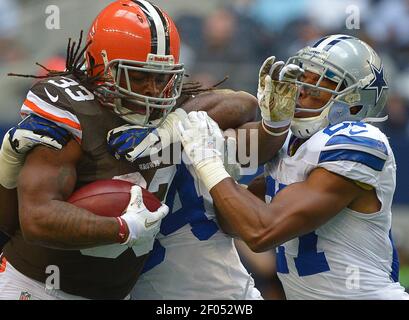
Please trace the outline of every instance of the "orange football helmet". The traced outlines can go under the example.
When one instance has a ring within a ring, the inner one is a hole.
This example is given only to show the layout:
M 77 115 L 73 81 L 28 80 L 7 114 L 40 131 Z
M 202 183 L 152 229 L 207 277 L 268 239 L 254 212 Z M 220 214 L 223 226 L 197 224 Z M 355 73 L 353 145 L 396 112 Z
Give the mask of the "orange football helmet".
M 95 90 L 103 104 L 112 107 L 114 111 L 128 122 L 147 127 L 156 127 L 160 125 L 168 113 L 172 111 L 181 92 L 184 72 L 184 65 L 179 63 L 180 39 L 176 26 L 170 17 L 162 10 L 152 3 L 142 0 L 137 1 L 119 0 L 108 5 L 95 19 L 88 33 L 88 40 L 90 44 L 86 51 L 87 72 L 91 77 L 103 73 L 105 81 Z M 157 77 L 161 79 L 160 91 L 153 93 L 140 92 L 133 90 L 132 77 L 133 72 L 146 77 Z M 145 106 L 144 110 L 137 112 L 126 107 L 130 105 Z M 155 111 L 162 116 L 159 120 L 152 121 L 150 117 Z

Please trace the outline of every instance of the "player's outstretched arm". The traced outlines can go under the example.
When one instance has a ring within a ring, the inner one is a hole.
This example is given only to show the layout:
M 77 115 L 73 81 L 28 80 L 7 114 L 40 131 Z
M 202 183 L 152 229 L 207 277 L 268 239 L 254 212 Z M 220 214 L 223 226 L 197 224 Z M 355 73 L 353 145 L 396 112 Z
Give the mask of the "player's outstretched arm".
M 214 201 L 218 208 L 219 214 L 229 221 L 231 226 L 253 251 L 260 252 L 279 245 L 298 236 L 311 232 L 332 218 L 344 208 L 354 204 L 367 192 L 359 187 L 352 181 L 321 168 L 313 170 L 306 181 L 289 185 L 278 193 L 270 204 L 265 203 L 229 178 L 223 180 L 214 186 L 210 191 Z M 380 208 L 366 208 L 363 209 L 374 212 Z
M 222 130 L 232 129 L 236 129 L 236 137 L 239 137 L 238 130 L 242 130 L 246 131 L 245 136 L 245 141 L 237 141 L 237 143 L 245 143 L 247 150 L 251 150 L 250 145 L 251 141 L 250 130 L 257 130 L 258 159 L 258 163 L 262 164 L 271 159 L 282 146 L 286 138 L 285 134 L 280 135 L 281 132 L 287 131 L 288 125 L 282 127 L 272 129 L 278 136 L 269 134 L 263 129 L 261 121 L 255 121 L 259 104 L 257 98 L 249 93 L 242 91 L 235 91 L 227 89 L 222 89 L 218 90 L 214 90 L 202 93 L 190 99 L 183 104 L 182 108 L 188 113 L 192 111 L 206 111 L 209 116 L 217 123 Z
M 201 93 L 193 98 L 189 98 L 181 107 L 188 113 L 192 111 L 205 111 L 219 125 L 220 129 L 225 130 L 231 128 L 236 128 L 246 123 L 256 120 L 258 103 L 256 98 L 252 95 L 243 91 L 235 91 L 228 89 L 218 89 Z
M 138 126 L 128 124 L 114 129 L 109 132 L 107 136 L 107 142 L 111 153 L 118 159 L 122 158 L 132 162 L 147 156 L 153 156 L 173 143 L 180 141 L 175 131 L 176 124 L 187 117 L 187 113 L 198 110 L 206 111 L 210 117 L 214 119 L 219 125 L 221 129 L 235 128 L 247 122 L 255 120 L 257 109 L 257 99 L 250 94 L 242 91 L 235 91 L 227 89 L 222 90 L 213 90 L 201 93 L 189 99 L 183 103 L 181 107 L 170 113 L 160 127 L 153 130 Z
M 254 195 L 264 202 L 265 200 L 266 187 L 265 184 L 265 178 L 263 174 L 262 174 L 253 179 L 251 182 L 248 186 L 242 185 L 241 186 L 249 191 Z M 219 225 L 223 231 L 224 232 L 238 239 L 238 235 L 236 231 L 231 225 L 228 220 L 226 220 L 224 216 L 220 214 L 217 207 L 215 205 L 215 213 L 216 211 L 217 218 Z

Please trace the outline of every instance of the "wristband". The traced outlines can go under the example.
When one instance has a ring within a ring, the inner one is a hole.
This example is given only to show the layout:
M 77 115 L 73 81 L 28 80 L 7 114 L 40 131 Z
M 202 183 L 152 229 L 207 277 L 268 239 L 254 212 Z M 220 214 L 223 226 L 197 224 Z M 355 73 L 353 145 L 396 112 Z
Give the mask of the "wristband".
M 267 125 L 265 125 L 264 120 L 263 118 L 262 121 L 262 127 L 266 133 L 267 133 L 272 136 L 281 136 L 285 134 L 289 131 L 290 127 L 289 127 L 285 130 L 281 132 L 276 132 L 270 131 L 267 127 Z
M 196 167 L 196 170 L 203 183 L 206 187 L 209 192 L 216 184 L 217 184 L 226 178 L 232 177 L 227 173 L 221 160 L 219 161 L 215 161 L 212 159 L 205 161 Z
M 125 221 L 120 217 L 116 217 L 117 221 L 119 225 L 118 240 L 119 243 L 123 244 L 127 241 L 126 232 L 127 234 L 127 229 L 125 223 Z

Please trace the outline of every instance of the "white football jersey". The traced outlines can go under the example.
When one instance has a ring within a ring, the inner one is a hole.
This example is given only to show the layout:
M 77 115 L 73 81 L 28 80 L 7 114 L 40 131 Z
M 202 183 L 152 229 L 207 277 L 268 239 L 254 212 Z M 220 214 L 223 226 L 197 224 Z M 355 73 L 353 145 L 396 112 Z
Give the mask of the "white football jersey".
M 396 166 L 393 153 L 386 137 L 377 127 L 360 122 L 344 122 L 319 131 L 300 146 L 291 157 L 289 151 L 296 138 L 292 136 L 273 161 L 265 165 L 266 185 L 266 201 L 270 202 L 274 195 L 287 185 L 306 180 L 313 169 L 320 167 L 337 174 L 375 187 L 377 196 L 381 203 L 381 210 L 372 214 L 364 214 L 345 208 L 333 218 L 312 232 L 291 240 L 276 248 L 278 276 L 282 282 L 288 299 L 409 299 L 408 295 L 398 281 L 399 263 L 396 250 L 391 237 L 391 206 L 395 188 Z
M 166 199 L 166 204 L 170 207 L 170 212 L 162 221 L 160 233 L 155 241 L 154 247 L 145 265 L 143 273 L 139 278 L 132 292 L 132 299 L 173 300 L 182 300 L 191 299 L 198 300 L 223 299 L 262 299 L 260 292 L 254 286 L 254 281 L 242 264 L 239 257 L 232 238 L 221 231 L 217 223 L 211 197 L 204 185 L 197 178 L 192 167 L 182 164 L 176 166 L 176 171 L 170 185 Z

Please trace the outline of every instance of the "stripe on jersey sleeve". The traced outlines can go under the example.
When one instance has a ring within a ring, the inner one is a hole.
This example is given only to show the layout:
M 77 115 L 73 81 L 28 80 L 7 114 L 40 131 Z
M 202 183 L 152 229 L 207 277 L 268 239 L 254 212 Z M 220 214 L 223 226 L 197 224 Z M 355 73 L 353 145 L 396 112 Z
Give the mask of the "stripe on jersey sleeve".
M 73 114 L 67 110 L 63 110 L 50 104 L 39 97 L 32 92 L 30 90 L 25 101 L 21 109 L 20 114 L 24 117 L 30 114 L 35 114 L 53 122 L 72 133 L 77 141 L 81 143 L 82 137 L 82 131 L 80 123 L 77 117 Z
M 351 150 L 333 150 L 329 151 L 322 151 L 319 157 L 318 163 L 338 161 L 350 161 L 359 163 L 363 164 L 372 169 L 378 171 L 382 171 L 385 161 L 377 157 L 367 153 L 361 151 Z
M 388 151 L 386 146 L 382 141 L 362 136 L 357 136 L 337 135 L 328 140 L 319 157 L 319 163 L 343 160 L 357 162 L 365 165 L 376 171 L 382 171 L 384 165 L 388 155 Z
M 388 152 L 386 145 L 381 141 L 376 139 L 360 136 L 337 135 L 332 137 L 327 142 L 325 146 L 340 146 L 345 147 L 349 145 L 352 147 L 353 146 L 363 147 L 368 150 L 369 153 L 372 149 L 372 152 L 376 155 L 384 159 L 386 159 Z

